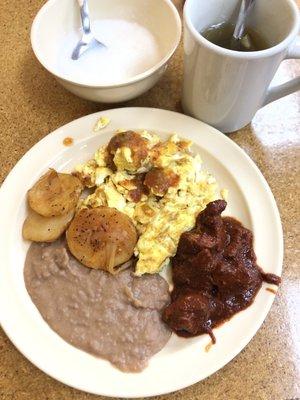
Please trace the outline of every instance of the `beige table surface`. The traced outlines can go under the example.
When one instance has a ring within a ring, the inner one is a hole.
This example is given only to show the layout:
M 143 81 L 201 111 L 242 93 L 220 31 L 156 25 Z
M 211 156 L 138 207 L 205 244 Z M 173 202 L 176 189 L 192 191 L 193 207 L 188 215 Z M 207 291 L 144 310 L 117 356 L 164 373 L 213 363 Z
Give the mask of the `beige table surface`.
M 285 250 L 283 282 L 270 313 L 262 327 L 247 347 L 231 362 L 220 371 L 204 381 L 176 393 L 160 397 L 161 399 L 214 400 L 236 399 L 263 400 L 284 400 L 300 398 L 300 320 L 299 211 L 300 105 L 299 93 L 277 101 L 258 112 L 251 125 L 229 136 L 240 145 L 256 163 L 266 178 L 273 192 L 280 210 L 285 238 Z M 1 73 L 0 96 L 0 184 L 23 154 L 48 133 L 74 119 L 109 107 L 82 100 L 68 93 L 39 65 L 30 48 L 29 35 L 32 19 L 44 1 L 40 0 L 0 0 L 0 25 L 1 41 L 0 64 Z M 21 399 L 36 400 L 93 399 L 97 397 L 68 387 L 45 375 L 22 356 L 0 328 L 0 400 Z M 180 111 L 180 95 L 182 79 L 182 48 L 179 47 L 165 76 L 152 90 L 135 100 L 115 106 L 148 106 Z M 284 61 L 277 75 L 279 82 L 300 74 L 300 61 Z M 176 0 L 180 7 L 181 0 Z

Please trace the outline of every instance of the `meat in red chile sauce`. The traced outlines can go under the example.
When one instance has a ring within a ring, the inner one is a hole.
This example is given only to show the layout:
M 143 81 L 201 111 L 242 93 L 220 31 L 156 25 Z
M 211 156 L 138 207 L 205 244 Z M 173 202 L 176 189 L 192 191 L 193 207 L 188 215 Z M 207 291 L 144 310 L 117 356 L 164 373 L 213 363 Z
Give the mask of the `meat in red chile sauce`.
M 174 286 L 171 296 L 173 301 L 164 309 L 163 319 L 169 326 L 174 331 L 180 336 L 190 337 L 206 333 L 210 334 L 214 343 L 215 339 L 212 329 L 230 318 L 236 313 L 246 308 L 251 304 L 262 285 L 263 281 L 274 284 L 279 285 L 281 278 L 273 274 L 265 274 L 256 263 L 256 256 L 253 249 L 253 236 L 251 231 L 242 226 L 240 222 L 230 217 L 222 217 L 221 213 L 225 210 L 227 203 L 223 200 L 218 200 L 208 204 L 205 210 L 198 215 L 195 228 L 182 234 L 179 243 L 177 253 L 172 260 L 172 271 Z

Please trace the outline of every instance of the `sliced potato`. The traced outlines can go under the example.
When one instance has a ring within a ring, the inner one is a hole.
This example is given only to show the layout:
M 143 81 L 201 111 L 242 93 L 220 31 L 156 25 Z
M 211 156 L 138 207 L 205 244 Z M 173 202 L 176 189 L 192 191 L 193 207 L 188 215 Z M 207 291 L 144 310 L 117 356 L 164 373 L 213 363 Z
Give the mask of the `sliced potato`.
M 34 211 L 30 209 L 27 217 L 24 222 L 22 232 L 24 239 L 31 240 L 37 242 L 51 242 L 59 238 L 66 229 L 75 214 L 73 210 L 66 214 L 60 216 L 50 217 L 44 217 L 40 215 Z
M 45 217 L 51 217 L 66 214 L 71 210 L 75 209 L 77 203 L 81 192 L 83 188 L 82 184 L 78 178 L 70 174 L 58 173 L 51 168 L 47 173 L 42 176 L 28 192 L 28 199 L 30 207 L 39 214 Z
M 69 249 L 74 256 L 87 267 L 106 270 L 112 273 L 118 272 L 115 267 L 129 260 L 132 256 L 137 240 L 137 233 L 135 228 L 129 217 L 113 208 L 103 206 L 91 209 L 83 209 L 75 216 L 66 233 L 67 241 Z

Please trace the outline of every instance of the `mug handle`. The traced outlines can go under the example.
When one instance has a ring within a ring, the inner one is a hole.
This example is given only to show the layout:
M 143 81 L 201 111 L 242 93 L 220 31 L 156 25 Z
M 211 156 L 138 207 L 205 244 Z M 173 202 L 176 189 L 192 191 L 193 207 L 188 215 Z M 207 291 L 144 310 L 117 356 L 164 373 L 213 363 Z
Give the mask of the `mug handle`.
M 299 90 L 300 90 L 300 76 L 285 83 L 273 87 L 268 89 L 266 95 L 265 99 L 262 105 L 262 107 L 272 102 Z M 300 36 L 298 36 L 294 43 L 290 47 L 284 59 L 300 59 Z

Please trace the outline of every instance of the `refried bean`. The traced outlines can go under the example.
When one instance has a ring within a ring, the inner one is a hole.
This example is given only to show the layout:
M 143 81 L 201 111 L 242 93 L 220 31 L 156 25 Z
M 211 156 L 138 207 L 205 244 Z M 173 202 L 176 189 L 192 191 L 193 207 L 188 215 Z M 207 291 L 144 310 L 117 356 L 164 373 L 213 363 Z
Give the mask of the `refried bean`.
M 145 275 L 141 277 L 134 276 L 131 269 L 125 270 L 114 276 L 104 271 L 86 268 L 69 253 L 64 240 L 59 240 L 50 244 L 42 243 L 32 243 L 28 251 L 25 263 L 24 275 L 27 291 L 44 319 L 55 332 L 72 345 L 92 354 L 108 360 L 122 371 L 131 372 L 138 372 L 147 366 L 149 358 L 163 348 L 169 339 L 171 332 L 161 318 L 161 311 L 171 301 L 167 282 L 159 275 Z
M 212 329 L 230 318 L 236 313 L 251 305 L 263 282 L 279 285 L 281 280 L 278 276 L 268 273 L 264 273 L 257 264 L 256 257 L 253 247 L 253 236 L 250 230 L 246 229 L 241 223 L 233 218 L 220 216 L 228 204 L 223 200 L 218 200 L 208 204 L 205 210 L 198 215 L 195 229 L 181 235 L 176 255 L 172 260 L 172 275 L 174 283 L 174 289 L 171 294 L 172 300 L 171 304 L 167 306 L 163 313 L 163 319 L 178 335 L 188 337 L 205 333 L 209 333 L 214 343 L 215 339 Z

